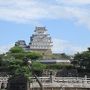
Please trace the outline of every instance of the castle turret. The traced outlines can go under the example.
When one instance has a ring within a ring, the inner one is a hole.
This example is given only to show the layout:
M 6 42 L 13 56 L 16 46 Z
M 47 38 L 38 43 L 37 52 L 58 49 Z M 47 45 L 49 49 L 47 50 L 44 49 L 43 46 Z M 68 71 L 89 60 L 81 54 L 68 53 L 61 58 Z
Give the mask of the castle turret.
M 21 47 L 26 51 L 27 50 L 27 46 L 25 41 L 23 40 L 17 40 L 19 41 L 15 42 L 15 46 L 17 46 Z

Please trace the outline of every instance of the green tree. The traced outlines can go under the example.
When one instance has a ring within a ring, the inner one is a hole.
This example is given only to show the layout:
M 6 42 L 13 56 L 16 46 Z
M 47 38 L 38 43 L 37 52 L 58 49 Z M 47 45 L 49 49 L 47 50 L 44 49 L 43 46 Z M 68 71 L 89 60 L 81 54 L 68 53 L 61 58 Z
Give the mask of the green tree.
M 13 47 L 9 50 L 11 54 L 12 53 L 20 53 L 24 52 L 24 49 L 23 48 L 18 46 L 15 46 Z
M 26 56 L 28 59 L 35 60 L 36 60 L 42 57 L 43 56 L 39 53 L 35 52 L 25 52 L 24 49 L 18 46 L 14 46 L 16 47 L 12 47 L 9 51 L 10 52 L 8 52 L 2 56 L 1 54 L 0 57 L 0 67 L 1 65 L 0 69 L 2 66 L 2 69 L 6 69 L 4 70 L 9 71 L 9 74 L 14 75 L 23 74 L 27 76 L 30 76 L 31 74 L 31 72 L 28 67 L 24 62 L 23 60 Z M 36 64 L 34 64 L 35 66 L 34 67 L 36 71 L 40 71 L 41 68 L 42 70 L 42 68 L 40 64 L 38 64 L 38 66 Z M 39 68 L 37 67 L 41 67 L 40 68 L 39 70 Z
M 88 48 L 88 51 L 83 51 L 85 52 L 75 54 L 74 59 L 75 60 L 77 61 L 78 65 L 82 68 L 86 69 L 90 69 L 90 50 Z
M 47 69 L 58 70 L 65 68 L 68 69 L 73 68 L 73 66 L 69 64 L 51 64 L 46 66 Z
M 2 64 L 4 54 L 0 54 L 0 67 Z
M 41 76 L 44 69 L 46 69 L 46 65 L 45 64 L 41 64 L 40 62 L 33 61 L 35 62 L 32 62 L 32 69 L 34 72 L 35 73 L 37 74 L 35 75 Z
M 34 61 L 32 64 L 34 70 L 41 70 L 41 71 L 46 68 L 46 65 L 39 62 Z
M 31 59 L 32 60 L 36 60 L 42 58 L 42 54 L 41 53 L 33 52 L 27 52 L 26 55 L 26 57 Z
M 3 64 L 5 68 L 6 66 L 8 70 L 10 75 L 17 75 L 22 74 L 26 76 L 30 76 L 31 74 L 31 72 L 26 64 L 24 64 L 23 60 L 15 59 L 10 59 L 12 60 L 7 60 L 3 61 Z
M 9 57 L 14 57 L 16 59 L 23 59 L 24 58 L 26 53 L 25 52 L 23 48 L 18 46 L 15 46 L 11 48 L 7 54 L 8 57 L 11 58 Z

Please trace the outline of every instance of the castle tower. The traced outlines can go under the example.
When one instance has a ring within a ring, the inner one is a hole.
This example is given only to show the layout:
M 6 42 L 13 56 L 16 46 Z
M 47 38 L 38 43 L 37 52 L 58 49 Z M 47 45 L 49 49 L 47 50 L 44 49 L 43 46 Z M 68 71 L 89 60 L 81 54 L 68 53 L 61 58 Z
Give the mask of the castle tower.
M 26 42 L 23 40 L 17 40 L 19 41 L 15 42 L 15 46 L 19 46 L 25 48 L 26 46 Z
M 30 51 L 30 47 L 28 46 L 24 40 L 17 40 L 19 41 L 15 42 L 15 46 L 18 46 L 23 48 L 26 52 Z
M 47 34 L 47 29 L 44 27 L 36 27 L 33 35 L 30 37 L 30 41 L 31 41 L 29 45 L 30 45 L 30 50 L 33 51 L 40 52 L 44 55 L 51 55 L 52 53 L 51 49 L 52 45 L 52 43 L 51 38 L 49 34 Z

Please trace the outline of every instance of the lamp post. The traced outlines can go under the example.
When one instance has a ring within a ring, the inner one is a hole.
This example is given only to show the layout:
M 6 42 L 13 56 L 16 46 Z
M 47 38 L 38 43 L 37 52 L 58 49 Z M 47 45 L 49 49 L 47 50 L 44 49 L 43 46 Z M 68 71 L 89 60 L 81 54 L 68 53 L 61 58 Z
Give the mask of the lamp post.
M 40 90 L 44 90 L 43 86 L 41 82 L 38 78 L 36 74 L 34 72 L 31 59 L 25 58 L 24 57 L 25 64 L 26 62 L 29 68 L 29 70 L 33 71 L 32 72 L 33 77 L 34 76 L 38 83 L 40 87 Z

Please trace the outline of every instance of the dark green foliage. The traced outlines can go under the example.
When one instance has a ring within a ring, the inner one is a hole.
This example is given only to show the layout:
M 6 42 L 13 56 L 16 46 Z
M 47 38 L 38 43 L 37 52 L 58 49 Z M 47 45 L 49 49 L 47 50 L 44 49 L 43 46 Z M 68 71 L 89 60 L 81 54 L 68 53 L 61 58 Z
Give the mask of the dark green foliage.
M 21 60 L 26 56 L 24 52 L 22 53 L 23 52 L 19 53 L 11 53 L 10 55 L 14 57 L 16 59 L 21 59 Z
M 46 65 L 44 64 L 42 64 L 38 62 L 33 62 L 32 65 L 34 70 L 38 70 L 41 71 L 46 68 Z
M 24 66 L 20 67 L 15 70 L 15 74 L 17 75 L 22 74 L 26 76 L 26 77 L 30 77 L 31 76 L 31 72 L 27 66 Z
M 22 58 L 26 57 L 32 60 L 36 60 L 43 57 L 42 56 L 40 53 L 34 52 L 26 52 L 20 47 L 16 46 L 12 48 L 11 48 L 8 54 L 10 56 L 12 56 L 16 59 L 24 59 Z
M 81 68 L 86 69 L 90 69 L 90 50 L 86 51 L 83 51 L 85 52 L 75 54 L 74 59 L 76 62 L 77 60 L 77 63 Z
M 64 53 L 60 54 L 54 54 L 52 55 L 52 59 L 70 59 L 70 56 L 69 56 Z
M 23 59 L 26 57 L 29 59 L 35 60 L 40 58 L 41 56 L 41 54 L 34 52 L 26 52 L 20 47 L 16 46 L 12 48 L 9 50 L 10 51 L 3 55 L 0 55 L 0 68 L 5 69 L 7 73 L 7 69 L 8 70 L 10 75 L 15 75 L 24 74 L 26 76 L 30 76 L 31 74 L 31 72 L 28 67 L 27 64 L 24 63 Z
M 17 46 L 13 47 L 9 50 L 8 56 L 11 56 L 15 58 L 16 59 L 23 59 L 25 56 L 25 52 L 21 47 Z
M 36 60 L 42 58 L 42 55 L 40 53 L 34 52 L 27 52 L 26 55 L 26 57 L 31 59 L 32 60 Z
M 44 64 L 42 64 L 38 62 L 33 62 L 32 65 L 34 73 L 38 76 L 42 76 L 42 73 L 45 68 L 46 70 L 46 65 Z
M 24 64 L 23 60 L 15 59 L 12 59 L 8 60 L 3 60 L 2 64 L 2 68 L 4 65 L 4 69 L 6 66 L 6 68 L 9 72 L 10 75 L 17 75 L 22 74 L 26 76 L 30 76 L 31 74 L 31 73 L 27 65 Z M 7 71 L 6 70 L 6 72 L 7 72 Z
M 46 68 L 49 69 L 54 69 L 58 70 L 61 69 L 65 68 L 69 69 L 74 67 L 72 65 L 64 64 L 50 64 L 49 66 L 48 64 Z
M 10 49 L 10 53 L 20 53 L 24 52 L 23 48 L 18 46 L 15 46 Z
M 2 58 L 3 58 L 1 54 L 0 56 L 0 67 L 2 64 Z
M 12 57 L 16 59 L 20 59 L 23 60 L 24 58 L 25 57 L 26 57 L 32 60 L 36 60 L 42 58 L 42 55 L 40 53 L 34 52 L 25 52 L 23 48 L 22 50 L 22 48 L 18 46 L 15 46 L 11 48 L 7 54 L 7 57 L 5 58 L 11 58 Z

